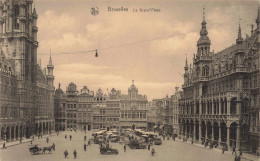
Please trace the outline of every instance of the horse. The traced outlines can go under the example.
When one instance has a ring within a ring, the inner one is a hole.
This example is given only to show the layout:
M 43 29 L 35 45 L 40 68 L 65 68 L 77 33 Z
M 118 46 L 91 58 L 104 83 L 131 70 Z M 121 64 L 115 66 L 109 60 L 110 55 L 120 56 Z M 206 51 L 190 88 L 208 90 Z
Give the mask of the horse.
M 54 151 L 54 145 L 48 147 L 44 147 L 43 150 L 44 154 L 46 150 L 48 150 L 50 154 L 50 151 L 51 153 L 53 149 Z

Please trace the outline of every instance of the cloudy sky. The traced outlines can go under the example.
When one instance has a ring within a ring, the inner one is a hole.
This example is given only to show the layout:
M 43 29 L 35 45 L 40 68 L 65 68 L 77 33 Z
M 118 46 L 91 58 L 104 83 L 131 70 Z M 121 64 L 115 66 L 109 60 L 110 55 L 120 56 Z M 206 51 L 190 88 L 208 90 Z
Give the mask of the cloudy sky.
M 207 27 L 212 44 L 210 49 L 217 52 L 234 43 L 237 36 L 239 17 L 241 18 L 241 23 L 243 38 L 246 34 L 250 35 L 251 27 L 250 25 L 255 23 L 259 2 L 251 0 L 243 1 L 232 0 L 228 1 L 220 0 L 194 1 L 183 1 L 135 0 L 131 1 L 123 0 L 121 1 L 111 0 L 34 0 L 38 15 L 38 40 L 40 44 L 38 50 L 38 57 L 41 61 L 42 67 L 48 63 L 50 48 L 53 54 L 52 59 L 55 67 L 54 71 L 55 77 L 55 87 L 60 82 L 63 90 L 66 90 L 67 83 L 73 82 L 77 84 L 79 91 L 85 84 L 91 90 L 96 91 L 99 87 L 106 92 L 112 88 L 120 89 L 123 93 L 127 93 L 128 88 L 134 79 L 140 94 L 146 94 L 149 100 L 156 98 L 161 98 L 174 93 L 174 87 L 183 85 L 183 78 L 179 73 L 183 74 L 186 55 L 190 64 L 193 55 L 196 51 L 196 43 L 199 38 L 199 33 L 201 26 L 203 6 L 205 6 L 206 14 Z M 139 10 L 140 8 L 145 9 L 153 8 L 160 9 L 160 12 L 133 12 L 133 8 Z M 121 7 L 128 8 L 128 12 L 108 12 L 108 7 L 116 8 Z M 92 7 L 97 7 L 99 10 L 99 15 L 93 16 L 90 11 Z M 94 57 L 94 52 L 85 52 L 98 49 L 99 57 Z M 63 53 L 63 55 L 54 55 L 59 53 Z

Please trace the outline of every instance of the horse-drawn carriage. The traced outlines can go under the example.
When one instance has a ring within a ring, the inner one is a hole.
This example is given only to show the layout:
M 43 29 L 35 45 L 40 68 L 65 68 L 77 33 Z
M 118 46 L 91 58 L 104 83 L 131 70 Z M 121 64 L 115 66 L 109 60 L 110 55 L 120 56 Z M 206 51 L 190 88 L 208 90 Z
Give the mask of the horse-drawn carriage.
M 33 155 L 38 154 L 42 154 L 43 152 L 43 148 L 38 147 L 37 143 L 36 145 L 33 145 L 29 147 L 29 152 L 30 150 L 31 154 L 35 154 Z
M 128 144 L 131 149 L 145 149 L 146 148 L 146 144 L 143 142 L 139 140 L 133 139 L 131 140 L 130 140 L 129 144 Z
M 117 155 L 118 154 L 118 150 L 117 149 L 113 149 L 108 146 L 103 146 L 101 147 L 100 148 L 100 153 L 103 154 L 113 154 Z
M 44 151 L 49 151 L 49 153 L 53 151 L 51 150 L 55 150 L 55 145 L 54 145 L 47 147 L 41 147 L 43 148 L 39 147 L 36 143 L 35 145 L 31 145 L 29 148 L 29 152 L 30 150 L 31 154 L 35 155 L 36 154 L 42 154 L 46 152 Z

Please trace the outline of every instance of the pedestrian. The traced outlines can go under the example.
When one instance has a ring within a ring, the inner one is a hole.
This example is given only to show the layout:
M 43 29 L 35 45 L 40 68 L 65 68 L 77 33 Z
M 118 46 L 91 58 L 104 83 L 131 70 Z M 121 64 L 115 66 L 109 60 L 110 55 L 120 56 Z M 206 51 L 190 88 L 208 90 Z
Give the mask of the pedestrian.
M 236 155 L 235 145 L 234 147 L 233 145 L 232 154 L 233 156 L 233 153 Z
M 85 142 L 84 145 L 84 151 L 86 151 L 87 146 Z
M 53 146 L 52 144 L 53 147 L 54 152 L 55 150 L 55 144 L 53 142 Z
M 65 159 L 69 157 L 68 156 L 69 154 L 67 150 L 65 150 L 64 153 Z
M 6 149 L 6 145 L 4 141 L 3 145 L 3 149 Z
M 90 147 L 91 145 L 91 143 L 89 139 L 88 144 Z
M 126 143 L 124 146 L 124 152 L 126 152 Z
M 67 135 L 65 133 L 65 139 L 67 139 Z
M 84 138 L 84 142 L 85 142 L 87 138 L 85 134 Z
M 70 139 L 71 141 L 72 137 L 70 134 Z
M 224 145 L 222 147 L 222 154 L 224 154 L 225 150 Z
M 148 144 L 148 150 L 150 150 L 150 144 Z
M 32 140 L 34 141 L 34 136 L 32 136 Z
M 49 142 L 49 138 L 47 136 L 46 140 L 47 144 Z
M 151 152 L 152 156 L 154 156 L 155 150 L 153 147 Z
M 76 159 L 77 155 L 76 149 L 75 151 L 74 149 L 73 156 L 74 154 L 74 159 Z

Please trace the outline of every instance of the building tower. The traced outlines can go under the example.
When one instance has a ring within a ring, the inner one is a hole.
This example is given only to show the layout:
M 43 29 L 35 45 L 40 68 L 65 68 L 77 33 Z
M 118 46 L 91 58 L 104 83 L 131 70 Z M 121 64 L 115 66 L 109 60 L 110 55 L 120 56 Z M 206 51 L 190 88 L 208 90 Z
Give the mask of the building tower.
M 184 70 L 185 70 L 184 77 L 184 84 L 187 84 L 188 82 L 189 77 L 188 66 L 187 56 L 186 55 L 186 60 Z
M 241 30 L 240 24 L 240 20 L 239 18 L 239 23 L 238 34 L 238 38 L 236 39 L 236 43 L 239 45 L 241 45 L 243 41 Z
M 53 72 L 54 66 L 52 65 L 52 61 L 51 54 L 50 52 L 49 64 L 47 66 L 48 73 L 47 74 L 47 81 L 49 86 L 54 87 L 54 77 Z
M 258 12 L 256 21 L 257 27 L 256 32 L 257 30 L 258 38 L 258 43 L 260 43 L 260 7 L 258 7 Z M 1 14 L 1 13 L 0 12 L 0 14 Z
M 212 60 L 212 53 L 210 52 L 210 48 L 211 42 L 208 36 L 208 32 L 206 27 L 205 14 L 205 10 L 203 7 L 203 19 L 202 24 L 201 22 L 202 27 L 200 31 L 200 37 L 198 41 L 197 42 L 197 54 L 196 54 L 194 62 L 196 75 L 195 77 L 198 78 L 198 81 L 206 81 L 208 76 L 209 76 L 209 69 L 210 63 Z
M 29 137 L 33 132 L 35 118 L 34 118 L 36 110 L 37 96 L 36 82 L 37 74 L 37 48 L 38 46 L 37 37 L 33 38 L 32 35 L 33 31 L 32 26 L 37 26 L 37 16 L 35 8 L 32 14 L 32 0 L 2 0 L 0 3 L 0 44 L 2 47 L 2 51 L 5 55 L 11 66 L 17 79 L 17 84 L 18 88 L 17 90 L 18 96 L 20 100 L 20 109 L 23 116 L 22 117 L 26 127 L 26 137 Z

